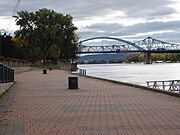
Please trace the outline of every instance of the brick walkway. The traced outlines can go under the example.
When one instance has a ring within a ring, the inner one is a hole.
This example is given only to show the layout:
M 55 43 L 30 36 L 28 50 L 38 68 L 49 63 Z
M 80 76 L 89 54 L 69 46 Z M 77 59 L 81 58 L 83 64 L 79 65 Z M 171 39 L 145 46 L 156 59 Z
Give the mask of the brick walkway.
M 45 75 L 42 75 L 42 71 L 34 71 L 23 73 L 16 75 L 17 85 L 14 86 L 13 90 L 9 91 L 4 98 L 0 100 L 0 107 L 1 111 L 0 116 L 0 134 L 5 135 L 84 135 L 180 135 L 180 98 L 169 96 L 167 95 L 116 84 L 99 80 L 83 77 L 79 77 L 79 90 L 67 90 L 67 77 L 71 75 L 64 71 L 54 70 Z

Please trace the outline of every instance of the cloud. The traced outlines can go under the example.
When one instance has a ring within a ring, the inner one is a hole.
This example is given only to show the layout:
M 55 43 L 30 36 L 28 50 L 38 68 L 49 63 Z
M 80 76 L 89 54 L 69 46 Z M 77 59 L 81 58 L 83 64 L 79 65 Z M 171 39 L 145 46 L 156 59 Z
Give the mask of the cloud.
M 105 0 L 98 0 L 100 1 L 94 0 L 65 0 L 67 1 L 61 0 L 31 0 L 33 1 L 26 0 L 22 0 L 19 7 L 19 10 L 23 10 L 34 11 L 40 8 L 45 8 L 45 7 L 54 9 L 54 10 L 65 13 L 69 13 L 76 17 L 77 18 L 85 18 L 93 16 L 98 16 L 107 14 L 112 11 L 122 11 L 125 13 L 126 17 L 138 17 L 147 16 L 166 15 L 174 13 L 176 11 L 172 8 L 167 6 L 174 3 L 173 1 L 169 0 L 138 0 L 134 1 L 130 0 L 113 0 L 109 1 Z M 0 15 L 10 15 L 13 9 L 16 2 L 16 0 L 12 1 L 13 0 L 8 0 L 4 1 L 1 1 L 0 4 L 1 8 L 0 11 Z
M 66 14 L 70 14 L 73 16 L 75 25 L 79 28 L 78 34 L 82 39 L 85 38 L 99 36 L 112 36 L 125 38 L 131 40 L 145 36 L 148 34 L 163 38 L 162 36 L 180 42 L 176 37 L 180 36 L 178 31 L 180 27 L 180 11 L 177 10 L 178 4 L 178 0 L 21 0 L 18 11 L 24 10 L 31 11 L 35 11 L 41 8 L 49 8 L 62 13 Z M 3 16 L 7 18 L 11 15 L 17 1 L 18 0 L 0 0 L 0 29 L 4 27 L 8 23 L 8 19 L 5 19 L 2 21 Z M 17 28 L 14 23 L 11 27 L 11 31 Z M 167 37 L 171 35 L 173 37 Z
M 139 39 L 141 37 L 151 36 L 155 36 L 163 39 L 162 34 L 166 40 L 174 41 L 173 40 L 173 39 L 179 42 L 180 40 L 178 41 L 178 37 L 180 36 L 179 30 L 180 32 L 180 21 L 173 21 L 169 22 L 150 22 L 137 24 L 130 26 L 124 26 L 120 24 L 113 24 L 115 23 L 109 24 L 101 24 L 103 23 L 98 24 L 94 24 L 85 28 L 87 30 L 78 32 L 82 39 L 85 38 L 100 36 L 107 36 L 122 37 L 126 39 L 134 39 L 135 37 Z M 104 32 L 101 32 L 102 31 Z M 169 34 L 166 34 L 167 33 Z
M 113 35 L 115 36 L 126 35 L 140 33 L 151 32 L 155 31 L 170 30 L 174 30 L 180 29 L 180 19 L 179 21 L 163 22 L 151 22 L 141 23 L 130 26 L 124 26 L 120 24 L 116 23 L 109 24 L 105 23 L 100 23 L 91 25 L 84 28 L 85 29 L 90 32 L 93 31 L 102 31 L 107 33 L 116 34 L 116 33 L 121 35 Z

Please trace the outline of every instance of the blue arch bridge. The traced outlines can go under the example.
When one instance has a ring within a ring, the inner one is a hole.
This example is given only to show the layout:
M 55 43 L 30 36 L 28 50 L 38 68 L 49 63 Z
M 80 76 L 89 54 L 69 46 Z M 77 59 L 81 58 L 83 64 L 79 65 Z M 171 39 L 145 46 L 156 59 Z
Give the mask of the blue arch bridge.
M 151 53 L 180 53 L 180 44 L 172 43 L 167 42 L 163 41 L 150 37 L 148 37 L 140 41 L 134 42 L 132 42 L 125 40 L 117 38 L 109 37 L 93 37 L 95 38 L 91 38 L 80 41 L 81 47 L 79 53 L 79 54 L 83 54 L 102 53 L 139 53 L 137 52 L 146 54 L 145 55 L 145 63 L 150 64 L 151 62 Z M 100 46 L 88 45 L 84 45 L 84 43 L 92 40 L 96 40 L 97 39 L 106 39 L 115 40 L 120 42 L 120 44 L 116 45 L 104 45 Z

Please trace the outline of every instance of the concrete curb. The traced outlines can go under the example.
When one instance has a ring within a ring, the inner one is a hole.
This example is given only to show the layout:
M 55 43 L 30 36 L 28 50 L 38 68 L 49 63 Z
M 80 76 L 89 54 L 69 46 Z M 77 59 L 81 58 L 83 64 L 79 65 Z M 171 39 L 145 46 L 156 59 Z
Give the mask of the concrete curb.
M 151 88 L 144 86 L 134 84 L 123 82 L 112 80 L 98 77 L 86 75 L 86 76 L 81 75 L 74 73 L 71 74 L 76 74 L 76 75 L 90 78 L 95 79 L 101 80 L 104 81 L 111 82 L 117 84 L 128 86 L 138 88 L 145 90 L 152 91 L 160 93 L 165 94 L 176 97 L 180 97 L 180 93 L 178 93 L 167 91 L 157 89 Z
M 11 82 L 9 83 L 1 83 L 0 86 L 0 97 L 2 97 L 8 90 L 12 88 L 15 83 L 16 82 Z

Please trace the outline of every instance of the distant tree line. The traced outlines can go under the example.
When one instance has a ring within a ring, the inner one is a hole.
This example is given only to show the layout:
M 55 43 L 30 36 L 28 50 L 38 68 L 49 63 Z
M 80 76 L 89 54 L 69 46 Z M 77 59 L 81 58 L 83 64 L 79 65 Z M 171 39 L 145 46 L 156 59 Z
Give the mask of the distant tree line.
M 160 53 L 158 54 L 151 54 L 151 57 L 152 61 L 167 61 L 176 62 L 180 61 L 180 54 L 178 53 Z M 145 60 L 144 54 L 142 53 L 138 54 L 130 54 L 126 56 L 126 61 L 129 62 L 144 62 Z

